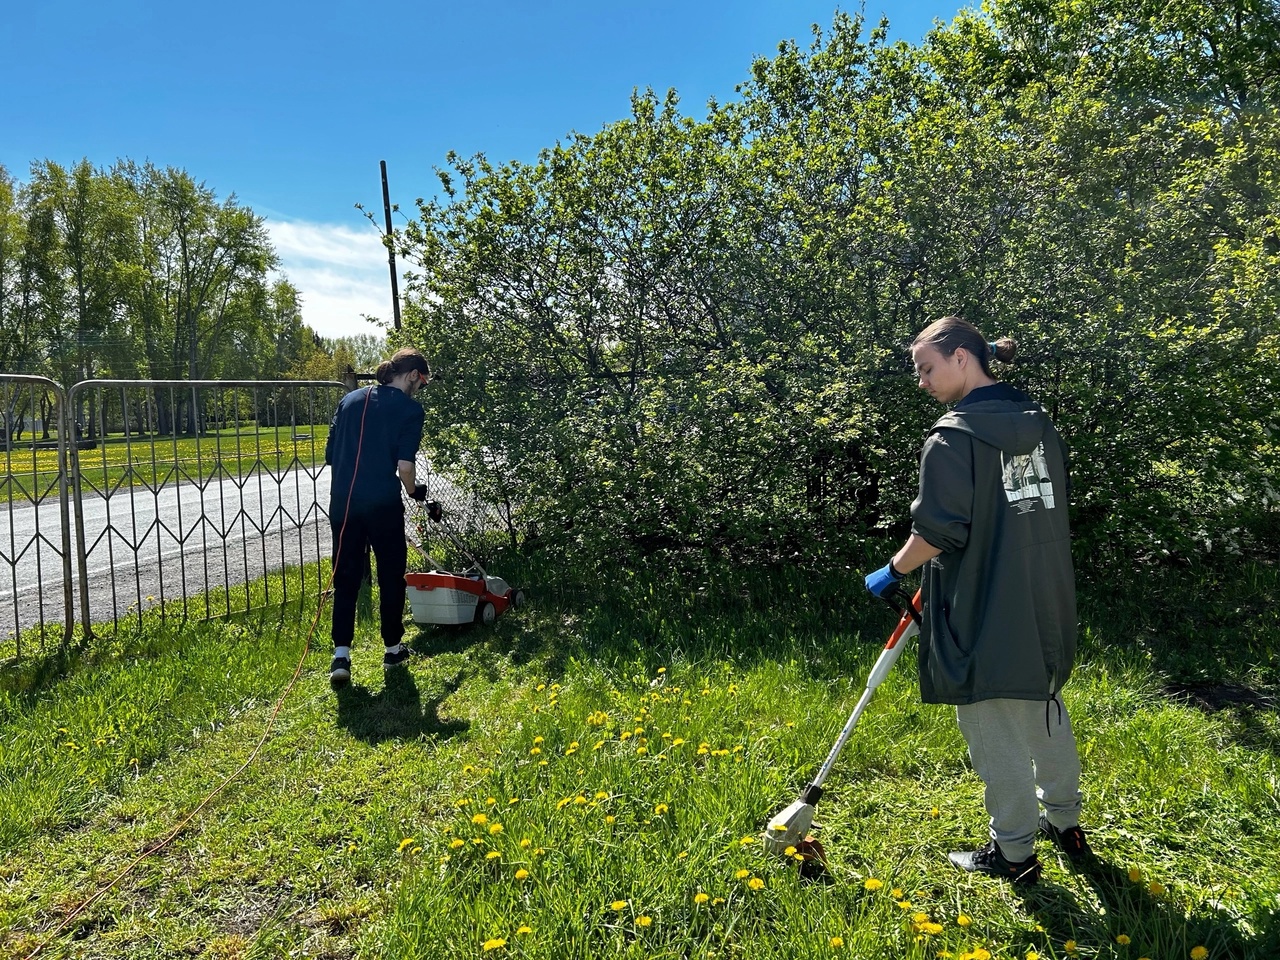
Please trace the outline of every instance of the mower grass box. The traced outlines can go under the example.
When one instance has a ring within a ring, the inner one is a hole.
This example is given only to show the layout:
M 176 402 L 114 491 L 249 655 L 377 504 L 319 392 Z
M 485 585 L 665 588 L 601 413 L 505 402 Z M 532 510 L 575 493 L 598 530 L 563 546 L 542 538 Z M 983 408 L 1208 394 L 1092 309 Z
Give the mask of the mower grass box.
M 434 571 L 405 574 L 408 597 L 414 621 L 421 624 L 456 625 L 474 622 L 490 623 L 510 607 L 520 603 L 519 591 L 515 591 L 501 578 L 475 573 L 461 574 Z

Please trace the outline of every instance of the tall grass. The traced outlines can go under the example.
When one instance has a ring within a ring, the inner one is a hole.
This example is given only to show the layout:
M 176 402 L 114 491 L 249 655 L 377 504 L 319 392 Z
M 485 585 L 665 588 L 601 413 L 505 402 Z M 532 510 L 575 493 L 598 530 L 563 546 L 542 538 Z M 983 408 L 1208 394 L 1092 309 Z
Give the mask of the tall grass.
M 1220 664 L 1145 637 L 1137 608 L 1084 598 L 1085 635 L 1080 666 L 1065 694 L 1085 759 L 1086 825 L 1100 859 L 1078 871 L 1042 843 L 1045 879 L 1027 892 L 953 870 L 944 854 L 985 839 L 981 793 L 949 709 L 920 705 L 909 653 L 879 691 L 831 778 L 818 812 L 833 883 L 805 881 L 795 862 L 763 855 L 757 836 L 812 775 L 852 706 L 893 618 L 861 598 L 855 577 L 787 567 L 773 572 L 641 570 L 574 587 L 514 558 L 492 557 L 490 567 L 526 589 L 534 603 L 487 628 L 410 628 L 417 654 L 406 671 L 383 676 L 375 624 L 359 624 L 353 687 L 336 697 L 327 687 L 326 622 L 260 759 L 192 825 L 51 945 L 46 956 L 725 957 L 1152 957 L 1274 957 L 1278 951 L 1280 726 L 1274 707 L 1239 705 L 1212 711 L 1171 692 L 1171 681 L 1253 682 L 1260 697 L 1274 691 L 1264 665 Z M 166 832 L 248 754 L 306 642 L 312 611 L 300 608 L 180 631 L 140 633 L 103 657 L 89 651 L 56 679 L 33 675 L 0 698 L 0 951 L 21 955 L 142 848 Z M 1262 569 L 1254 586 L 1274 592 L 1275 571 Z

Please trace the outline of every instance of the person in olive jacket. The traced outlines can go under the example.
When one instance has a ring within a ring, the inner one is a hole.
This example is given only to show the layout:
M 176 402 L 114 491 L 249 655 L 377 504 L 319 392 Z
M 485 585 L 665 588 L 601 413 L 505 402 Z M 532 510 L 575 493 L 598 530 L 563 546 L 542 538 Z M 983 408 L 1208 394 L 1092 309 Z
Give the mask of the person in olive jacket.
M 1036 883 L 1041 872 L 1033 844 L 1038 831 L 1074 860 L 1091 853 L 1081 827 L 1080 761 L 1068 714 L 1058 695 L 1071 674 L 1076 648 L 1077 615 L 1068 518 L 1067 450 L 1045 410 L 1020 390 L 994 379 L 990 360 L 1011 361 L 1017 346 L 1007 338 L 990 345 L 972 323 L 947 316 L 927 326 L 911 345 L 920 387 L 952 408 L 929 429 L 921 455 L 918 496 L 911 506 L 912 535 L 886 566 L 865 577 L 867 589 L 884 596 L 903 575 L 923 566 L 919 677 L 923 702 L 954 704 L 975 771 L 984 782 L 991 841 L 977 850 L 951 853 L 948 859 L 966 871 L 992 874 L 1023 884 Z

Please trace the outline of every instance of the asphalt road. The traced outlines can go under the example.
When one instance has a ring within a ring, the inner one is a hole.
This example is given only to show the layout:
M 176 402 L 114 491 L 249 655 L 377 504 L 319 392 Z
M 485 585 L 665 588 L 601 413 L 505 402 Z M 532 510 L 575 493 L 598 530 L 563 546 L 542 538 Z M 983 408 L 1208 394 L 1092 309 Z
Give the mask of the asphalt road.
M 233 588 L 212 614 L 245 608 L 249 602 L 247 589 L 235 591 L 274 570 L 313 562 L 330 555 L 331 537 L 327 514 L 330 473 L 323 465 L 275 474 L 265 471 L 248 476 L 172 485 L 157 488 L 120 486 L 105 497 L 84 497 L 82 505 L 90 623 L 118 620 L 163 601 L 186 600 L 225 586 Z M 36 506 L 26 502 L 0 505 L 0 637 L 43 624 L 50 635 L 60 636 L 65 611 L 61 508 L 55 495 Z M 418 477 L 427 483 L 430 497 L 441 500 L 455 519 L 463 512 L 474 517 L 479 509 L 451 484 L 431 472 L 424 458 L 419 458 Z M 74 621 L 81 620 L 74 511 L 68 506 Z M 412 504 L 405 534 L 416 543 L 413 511 L 420 508 Z M 306 594 L 317 597 L 322 585 L 307 583 Z M 205 616 L 202 604 L 195 615 Z
M 150 489 L 142 486 L 120 487 L 106 497 L 85 497 L 82 506 L 90 617 L 93 623 L 120 618 L 135 604 L 143 608 L 164 599 L 192 597 L 218 587 L 248 583 L 270 570 L 317 560 L 329 553 L 330 535 L 326 513 L 329 494 L 329 470 L 298 468 L 278 475 L 263 471 L 244 478 L 229 478 Z M 42 611 L 45 622 L 60 623 L 64 617 L 61 509 L 55 498 L 38 505 L 19 503 L 0 510 L 0 634 L 39 625 Z M 71 519 L 72 578 L 77 595 L 75 515 Z M 74 616 L 79 620 L 81 608 L 77 599 Z

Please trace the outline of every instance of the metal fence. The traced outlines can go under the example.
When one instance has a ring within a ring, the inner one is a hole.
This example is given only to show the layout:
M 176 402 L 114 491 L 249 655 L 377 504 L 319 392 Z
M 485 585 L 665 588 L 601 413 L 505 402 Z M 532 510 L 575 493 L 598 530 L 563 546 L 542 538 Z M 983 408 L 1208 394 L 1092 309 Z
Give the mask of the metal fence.
M 304 567 L 328 555 L 328 473 L 324 468 L 324 443 L 332 412 L 347 387 L 328 381 L 84 381 L 67 390 L 42 376 L 0 375 L 0 503 L 8 533 L 0 532 L 0 661 L 23 657 L 69 639 L 79 628 L 85 635 L 113 630 L 152 611 L 161 618 L 204 619 L 321 593 L 319 566 L 311 566 L 312 576 L 266 576 L 273 571 Z

